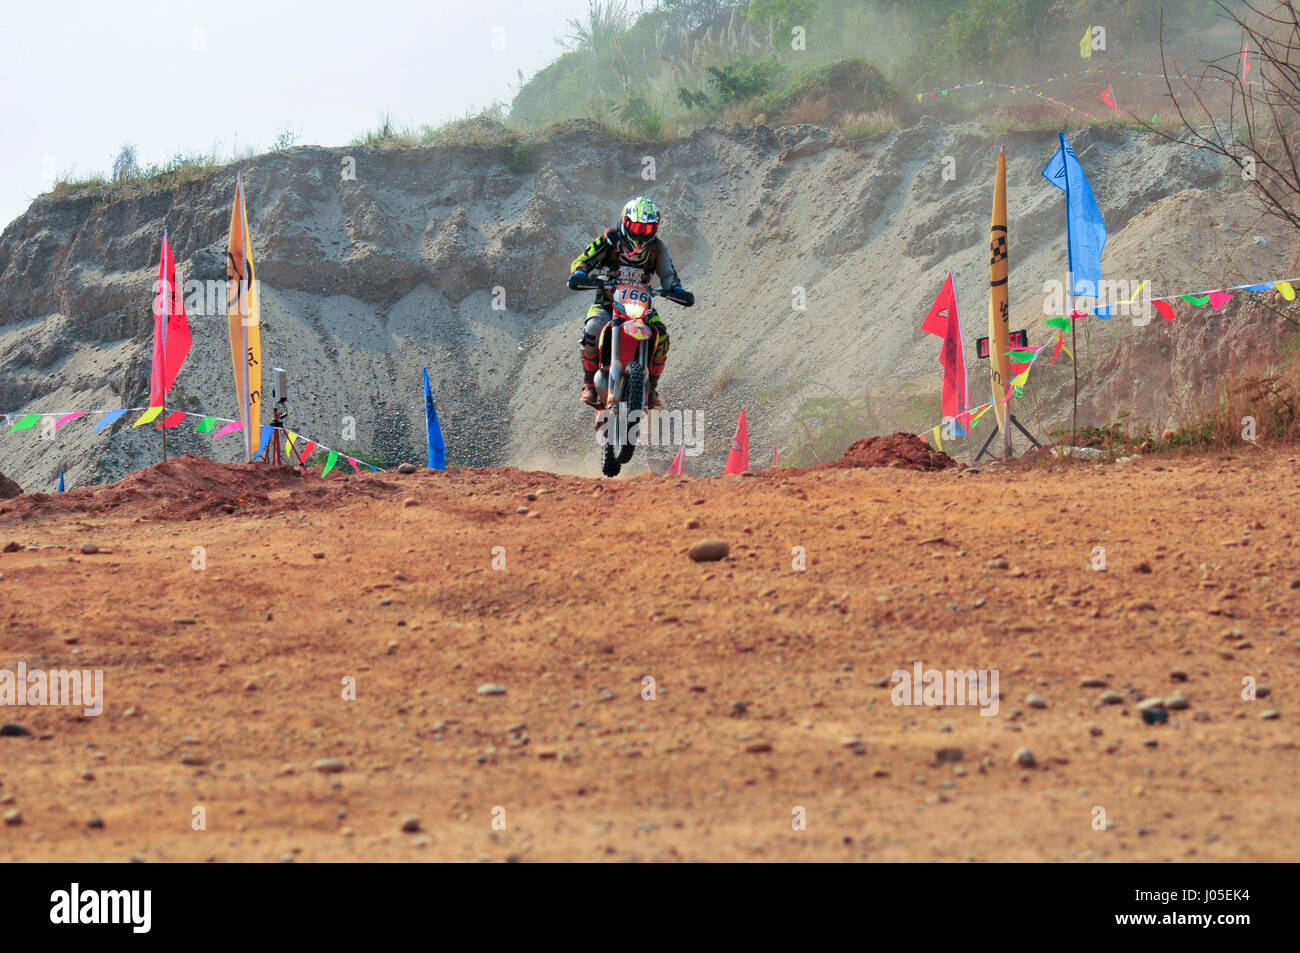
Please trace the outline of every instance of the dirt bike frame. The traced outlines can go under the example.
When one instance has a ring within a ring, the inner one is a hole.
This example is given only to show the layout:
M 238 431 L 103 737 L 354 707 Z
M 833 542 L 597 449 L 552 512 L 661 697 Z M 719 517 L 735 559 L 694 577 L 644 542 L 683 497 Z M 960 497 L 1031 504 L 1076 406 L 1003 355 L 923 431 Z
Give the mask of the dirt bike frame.
M 643 370 L 641 399 L 637 403 L 639 408 L 644 410 L 648 396 L 648 372 L 651 357 L 650 348 L 657 334 L 650 322 L 655 313 L 653 298 L 661 293 L 646 284 L 632 281 L 606 281 L 603 286 L 610 290 L 612 300 L 611 317 L 608 327 L 610 360 L 605 405 L 607 409 L 616 409 L 623 398 L 624 368 L 634 360 L 639 361 Z

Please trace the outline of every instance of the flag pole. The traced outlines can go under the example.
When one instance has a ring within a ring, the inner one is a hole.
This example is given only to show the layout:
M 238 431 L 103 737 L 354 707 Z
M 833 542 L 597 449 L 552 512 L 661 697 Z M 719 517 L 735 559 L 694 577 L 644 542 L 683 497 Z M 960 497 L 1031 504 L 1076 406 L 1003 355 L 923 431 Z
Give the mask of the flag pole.
M 160 291 L 161 304 L 164 312 L 160 315 L 160 328 L 161 348 L 160 355 L 162 375 L 161 379 L 164 385 L 162 400 L 163 407 L 162 411 L 163 423 L 161 430 L 162 436 L 162 463 L 167 462 L 166 403 L 166 350 L 169 310 L 169 305 L 167 284 L 168 278 L 166 269 L 167 231 L 164 225 L 163 255 L 162 270 L 163 276 Z
M 1067 261 L 1066 308 L 1070 323 L 1072 347 L 1073 393 L 1071 448 L 1077 444 L 1078 365 L 1077 330 L 1073 300 L 1074 277 L 1073 264 L 1073 245 L 1071 231 L 1071 218 L 1069 214 L 1069 183 L 1067 142 L 1063 131 L 1059 136 L 1063 167 L 1067 170 L 1064 176 L 1067 214 Z

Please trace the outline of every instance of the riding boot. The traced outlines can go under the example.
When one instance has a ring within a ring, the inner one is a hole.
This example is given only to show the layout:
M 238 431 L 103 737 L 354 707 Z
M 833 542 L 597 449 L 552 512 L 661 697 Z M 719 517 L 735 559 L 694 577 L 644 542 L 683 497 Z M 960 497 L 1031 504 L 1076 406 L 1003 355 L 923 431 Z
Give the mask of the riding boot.
M 648 385 L 648 390 L 649 394 L 648 401 L 648 409 L 661 409 L 664 405 L 657 393 L 657 385 L 661 374 L 653 374 L 649 376 Z

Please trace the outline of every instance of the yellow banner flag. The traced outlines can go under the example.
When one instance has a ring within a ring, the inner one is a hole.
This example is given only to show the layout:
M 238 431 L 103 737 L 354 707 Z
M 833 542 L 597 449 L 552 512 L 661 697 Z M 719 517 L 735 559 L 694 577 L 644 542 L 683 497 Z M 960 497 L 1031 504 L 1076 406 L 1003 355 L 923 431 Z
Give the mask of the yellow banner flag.
M 229 235 L 227 265 L 227 304 L 233 369 L 247 460 L 252 462 L 256 448 L 255 440 L 260 432 L 261 372 L 260 332 L 255 274 L 241 178 L 237 183 Z
M 1005 399 L 1010 372 L 1009 349 L 1009 290 L 1008 223 L 1006 207 L 1006 164 L 1004 151 L 999 154 L 997 162 L 990 239 L 989 344 L 992 400 L 999 430 L 1006 432 Z
M 1083 38 L 1080 42 L 1079 46 L 1081 58 L 1086 59 L 1090 59 L 1092 54 L 1092 28 L 1088 27 Z

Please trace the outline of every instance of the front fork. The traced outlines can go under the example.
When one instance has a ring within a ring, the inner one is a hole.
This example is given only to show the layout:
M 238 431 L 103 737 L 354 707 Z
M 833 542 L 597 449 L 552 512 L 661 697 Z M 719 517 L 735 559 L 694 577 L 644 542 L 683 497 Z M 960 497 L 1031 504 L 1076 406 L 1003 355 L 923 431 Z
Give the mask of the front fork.
M 620 336 L 621 321 L 612 321 L 610 329 L 610 363 L 606 405 L 606 409 L 616 409 L 619 402 L 623 367 L 621 361 Z

